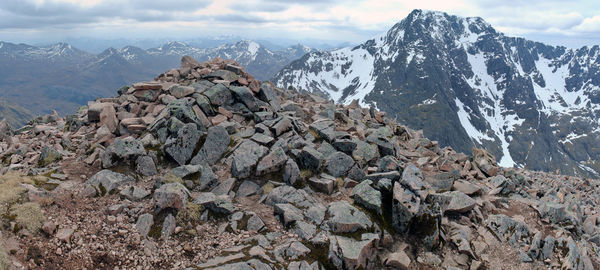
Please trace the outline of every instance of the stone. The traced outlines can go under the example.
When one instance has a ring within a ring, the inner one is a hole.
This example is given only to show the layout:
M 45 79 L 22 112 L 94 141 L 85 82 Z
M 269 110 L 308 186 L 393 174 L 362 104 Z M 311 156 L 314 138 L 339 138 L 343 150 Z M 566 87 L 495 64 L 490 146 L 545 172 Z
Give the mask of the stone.
M 426 201 L 433 203 L 438 203 L 444 213 L 448 212 L 453 213 L 464 213 L 469 211 L 473 209 L 476 205 L 476 201 L 470 197 L 461 192 L 457 191 L 448 191 L 448 192 L 433 194 L 429 194 Z
M 386 266 L 394 268 L 394 269 L 405 270 L 409 269 L 410 263 L 411 265 L 411 260 L 409 256 L 402 250 L 400 250 L 389 254 L 385 259 L 384 263 Z
M 150 214 L 146 213 L 139 216 L 135 226 L 138 232 L 144 237 L 146 237 L 150 231 L 152 226 L 153 226 L 154 222 L 153 216 Z
M 169 87 L 169 92 L 176 98 L 181 98 L 192 95 L 195 91 L 196 90 L 192 87 L 187 86 L 173 85 L 170 89 Z
M 402 177 L 400 181 L 401 184 L 409 188 L 412 192 L 417 192 L 424 189 L 425 187 L 424 183 L 423 182 L 423 175 L 421 171 L 413 164 L 409 164 L 404 170 L 402 174 Z
M 273 138 L 262 133 L 256 133 L 250 138 L 254 141 L 262 145 L 268 145 L 275 140 Z
M 175 217 L 170 213 L 165 217 L 165 218 L 162 225 L 161 234 L 161 238 L 166 241 L 170 239 L 171 234 L 175 231 L 176 223 Z
M 221 106 L 226 104 L 230 104 L 232 100 L 232 95 L 230 90 L 225 85 L 218 83 L 213 86 L 203 93 L 209 100 L 212 105 Z
M 204 143 L 201 148 L 198 152 L 196 156 L 191 160 L 190 164 L 201 164 L 206 162 L 210 165 L 215 164 L 223 155 L 227 150 L 231 142 L 231 139 L 229 134 L 225 128 L 221 126 L 213 126 L 208 129 L 207 135 Z
M 214 194 L 218 196 L 221 195 L 225 195 L 229 194 L 230 191 L 232 191 L 234 186 L 236 182 L 236 179 L 234 178 L 230 178 L 220 183 L 214 188 L 210 191 Z
M 401 233 L 408 231 L 410 221 L 418 214 L 421 204 L 421 200 L 419 196 L 415 195 L 412 191 L 408 189 L 404 189 L 399 182 L 394 182 L 393 193 L 392 218 L 392 224 L 395 230 Z
M 196 124 L 192 123 L 188 123 L 183 126 L 177 133 L 177 137 L 167 140 L 164 147 L 165 153 L 178 163 L 180 165 L 186 165 L 188 161 L 192 158 L 193 152 L 202 134 L 202 133 L 198 131 Z
M 567 225 L 575 225 L 580 223 L 578 218 L 573 214 L 569 212 L 564 204 L 549 202 L 540 202 L 537 207 L 537 211 L 539 212 L 541 218 L 549 221 L 554 224 Z
M 372 181 L 366 180 L 360 183 L 356 186 L 354 188 L 351 196 L 356 204 L 360 205 L 380 215 L 383 215 L 382 209 L 382 205 L 381 192 L 377 190 L 372 187 Z
M 257 112 L 259 108 L 258 104 L 254 96 L 250 90 L 250 89 L 244 86 L 230 86 L 230 89 L 233 94 L 234 97 L 240 101 L 252 112 Z
M 330 174 L 335 177 L 340 177 L 345 176 L 354 164 L 353 158 L 342 152 L 336 152 L 326 158 L 325 165 L 326 171 Z
M 287 185 L 283 185 L 273 189 L 266 197 L 265 204 L 273 206 L 278 203 L 289 203 L 295 206 L 304 208 L 308 208 L 317 205 L 318 203 L 315 199 L 304 190 L 298 189 Z
M 273 111 L 278 112 L 281 106 L 277 97 L 273 89 L 273 88 L 272 84 L 265 82 L 264 82 L 260 85 L 259 94 L 259 98 L 264 101 L 270 104 L 273 109 Z
M 312 170 L 310 171 L 316 172 L 320 170 L 322 163 L 324 159 L 323 155 L 312 147 L 306 146 L 302 150 L 297 157 L 300 168 L 305 169 Z
M 293 129 L 292 125 L 292 121 L 290 118 L 286 117 L 281 117 L 283 118 L 274 125 L 273 126 L 274 132 L 276 137 L 278 137 L 287 132 Z
M 488 176 L 492 177 L 496 175 L 499 169 L 498 168 L 495 157 L 483 149 L 474 148 L 472 149 L 473 157 L 473 162 L 482 172 Z
M 376 239 L 371 239 L 357 240 L 343 236 L 333 235 L 330 239 L 328 258 L 333 265 L 338 269 L 366 269 L 370 264 L 374 264 L 376 253 Z
M 303 221 L 296 221 L 293 231 L 301 238 L 304 240 L 309 240 L 313 238 L 317 232 L 317 226 L 314 225 Z
M 380 156 L 379 155 L 379 152 L 377 146 L 373 145 L 370 144 L 366 142 L 355 138 L 354 140 L 352 141 L 356 143 L 356 148 L 352 153 L 353 158 L 358 162 L 362 164 L 366 164 Z
M 163 209 L 171 208 L 179 210 L 184 209 L 188 201 L 189 194 L 190 194 L 186 187 L 179 183 L 169 183 L 161 186 L 155 190 L 153 198 L 155 207 L 160 210 Z
M 314 122 L 310 125 L 309 126 L 309 130 L 312 132 L 316 135 L 315 137 L 321 138 L 328 142 L 330 142 L 333 140 L 335 132 L 335 125 L 334 121 L 327 119 L 322 119 Z
M 351 205 L 345 201 L 337 201 L 329 204 L 327 211 L 329 218 L 327 221 L 327 223 L 332 232 L 337 233 L 351 233 L 356 232 L 360 230 L 366 230 L 370 228 L 373 224 L 366 214 Z
M 476 195 L 481 193 L 481 188 L 478 186 L 467 181 L 463 180 L 456 180 L 458 181 L 454 181 L 453 186 L 452 186 L 454 190 L 458 191 L 470 196 L 471 195 Z
M 274 147 L 271 152 L 261 159 L 257 166 L 256 171 L 256 175 L 258 176 L 270 173 L 281 171 L 286 162 L 287 162 L 288 158 L 284 151 L 281 147 Z
M 203 204 L 203 206 L 204 206 L 213 212 L 218 214 L 229 215 L 235 212 L 236 208 L 233 204 L 231 198 L 227 195 L 219 195 L 221 196 L 216 196 L 213 201 L 210 201 Z
M 274 214 L 280 217 L 282 222 L 285 226 L 290 226 L 294 224 L 294 223 L 298 221 L 302 221 L 304 217 L 301 210 L 300 210 L 291 204 L 287 203 L 281 203 L 279 204 L 275 204 L 274 207 Z
M 248 219 L 246 227 L 246 230 L 250 232 L 259 232 L 265 229 L 266 228 L 266 224 L 264 222 L 257 214 L 252 213 Z
M 43 167 L 48 165 L 54 162 L 62 159 L 62 154 L 52 147 L 47 145 L 45 145 L 42 149 L 42 150 L 39 157 L 38 165 Z
M 386 156 L 382 158 L 381 158 L 379 162 L 378 170 L 376 171 L 381 172 L 386 172 L 397 171 L 401 169 L 400 167 L 400 163 L 395 157 L 391 156 Z
M 485 222 L 486 227 L 490 230 L 499 238 L 504 241 L 508 241 L 512 246 L 517 245 L 520 240 L 525 239 L 530 239 L 533 235 L 527 225 L 523 221 L 517 220 L 503 214 L 498 214 L 494 215 L 489 215 Z
M 294 160 L 290 158 L 286 162 L 284 168 L 283 178 L 284 182 L 288 184 L 293 186 L 294 185 L 300 180 L 300 171 L 298 166 Z
M 144 176 L 152 176 L 157 174 L 157 171 L 156 166 L 152 157 L 148 156 L 139 156 L 136 161 L 136 171 L 140 174 Z
M 111 194 L 120 187 L 126 184 L 135 182 L 134 178 L 119 173 L 104 169 L 99 172 L 95 174 L 86 181 L 86 184 L 92 187 L 95 191 L 93 195 L 98 195 L 103 196 L 107 194 Z
M 132 186 L 122 189 L 120 193 L 121 197 L 125 198 L 132 201 L 139 201 L 145 198 L 150 195 L 150 192 L 144 189 L 137 186 Z
M 218 179 L 216 175 L 213 172 L 210 166 L 202 165 L 200 167 L 200 171 L 201 175 L 197 182 L 198 182 L 196 188 L 198 190 L 202 191 L 211 189 L 215 187 L 218 183 Z
M 54 222 L 49 221 L 45 221 L 42 226 L 42 230 L 45 234 L 49 236 L 53 235 L 56 230 L 57 226 Z
M 253 141 L 249 140 L 244 140 L 237 149 L 233 152 L 233 161 L 231 167 L 231 172 L 234 177 L 242 179 L 251 176 L 257 163 L 267 152 L 268 148 L 259 145 Z
M 104 125 L 109 129 L 110 133 L 115 133 L 118 131 L 118 127 L 119 123 L 117 118 L 115 109 L 114 107 L 109 105 L 110 106 L 105 106 L 99 116 L 101 125 Z
M 335 178 L 324 176 L 326 175 L 321 175 L 319 176 L 314 176 L 308 179 L 308 182 L 312 188 L 319 192 L 321 192 L 327 194 L 332 194 L 334 190 L 336 181 L 335 182 Z
M 87 113 L 89 123 L 90 122 L 96 122 L 100 121 L 100 115 L 102 111 L 104 108 L 105 104 L 97 102 L 90 105 L 89 105 Z
M 108 168 L 114 166 L 119 161 L 133 160 L 142 155 L 146 155 L 146 151 L 142 143 L 138 140 L 132 137 L 127 137 L 123 139 L 117 138 L 112 144 L 107 147 L 105 151 L 102 155 L 102 168 Z
M 68 243 L 70 242 L 73 235 L 75 231 L 73 228 L 61 228 L 56 232 L 55 237 L 59 240 L 63 242 Z
M 246 197 L 260 194 L 261 189 L 259 185 L 252 181 L 246 180 L 244 180 L 240 185 L 236 194 L 237 197 Z
M 186 68 L 195 69 L 200 67 L 200 63 L 198 61 L 191 57 L 186 55 L 187 56 L 183 56 L 181 60 L 181 68 Z
M 239 263 L 230 264 L 224 265 L 227 263 L 239 260 L 247 256 L 243 253 L 236 253 L 231 255 L 213 258 L 203 263 L 196 266 L 198 269 L 202 269 L 221 270 L 252 270 L 254 265 L 249 264 L 245 262 Z M 215 267 L 220 265 L 220 267 Z M 260 264 L 263 265 L 263 263 Z M 266 268 L 269 269 L 271 268 Z

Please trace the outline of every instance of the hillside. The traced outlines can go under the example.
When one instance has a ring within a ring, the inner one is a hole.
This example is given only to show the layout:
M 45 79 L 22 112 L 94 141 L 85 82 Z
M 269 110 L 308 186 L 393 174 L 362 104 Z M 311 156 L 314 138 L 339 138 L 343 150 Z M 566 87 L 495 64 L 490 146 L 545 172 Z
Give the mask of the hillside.
M 338 103 L 349 104 L 357 98 L 363 106 L 373 106 L 388 113 L 394 119 L 415 129 L 423 129 L 425 136 L 440 142 L 440 146 L 451 146 L 461 152 L 469 152 L 472 147 L 482 147 L 497 156 L 502 166 L 561 172 L 565 174 L 598 177 L 600 172 L 600 121 L 600 46 L 572 49 L 551 46 L 521 38 L 509 37 L 497 31 L 480 17 L 464 18 L 440 12 L 415 10 L 386 32 L 357 46 L 326 52 L 313 52 L 293 62 L 276 75 L 275 82 L 280 87 L 323 93 Z
M 167 71 L 151 81 L 137 83 L 118 91 L 118 96 L 90 101 L 88 106 L 67 117 L 48 115 L 17 132 L 0 123 L 0 267 L 12 266 L 28 269 L 93 269 L 365 269 L 598 269 L 600 260 L 599 180 L 498 167 L 494 156 L 481 149 L 474 149 L 471 157 L 424 137 L 422 131 L 411 130 L 375 108 L 360 108 L 357 101 L 343 106 L 313 95 L 274 87 L 271 83 L 258 81 L 232 60 L 215 59 L 203 64 L 184 56 L 180 68 Z
M 35 115 L 28 110 L 24 108 L 17 105 L 12 104 L 4 100 L 0 99 L 0 120 L 6 120 L 10 126 L 18 128 L 23 126 L 29 121 L 35 118 Z

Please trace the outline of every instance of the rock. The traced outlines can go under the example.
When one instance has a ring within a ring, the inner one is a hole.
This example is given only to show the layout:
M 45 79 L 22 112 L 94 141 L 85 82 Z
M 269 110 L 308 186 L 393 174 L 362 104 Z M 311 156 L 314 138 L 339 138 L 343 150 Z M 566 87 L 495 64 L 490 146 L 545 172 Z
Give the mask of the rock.
M 118 127 L 119 123 L 117 118 L 115 109 L 114 107 L 109 105 L 110 106 L 105 106 L 99 116 L 101 125 L 105 125 L 111 133 L 115 134 L 118 130 Z
M 548 202 L 539 202 L 537 209 L 540 214 L 541 218 L 549 220 L 552 224 L 559 224 L 569 226 L 575 225 L 580 223 L 578 218 L 573 214 L 566 210 L 566 206 L 563 204 Z
M 308 146 L 307 146 L 302 149 L 302 150 L 298 156 L 298 160 L 300 168 L 305 169 L 311 170 L 314 172 L 316 172 L 320 170 L 322 162 L 324 158 L 322 154 L 313 148 Z
M 55 237 L 59 240 L 63 242 L 68 243 L 70 242 L 75 230 L 71 228 L 61 228 L 56 232 Z
M 354 140 L 352 141 L 356 143 L 356 148 L 352 153 L 353 158 L 358 162 L 363 163 L 361 164 L 366 164 L 378 157 L 379 157 L 379 154 L 377 146 L 373 145 L 370 144 L 364 141 L 356 139 L 352 139 Z
M 236 99 L 240 100 L 251 112 L 257 112 L 259 108 L 259 107 L 255 98 L 251 91 L 247 87 L 243 86 L 230 86 L 230 89 Z
M 201 175 L 198 181 L 196 189 L 202 191 L 211 189 L 215 187 L 218 183 L 218 179 L 216 175 L 215 175 L 210 167 L 210 166 L 203 165 L 201 166 L 200 167 L 200 171 Z
M 298 166 L 294 160 L 290 159 L 288 159 L 285 164 L 284 169 L 283 178 L 284 182 L 290 185 L 294 186 L 299 179 L 300 181 L 300 171 Z
M 352 193 L 352 197 L 355 203 L 375 212 L 380 215 L 383 215 L 382 209 L 382 205 L 381 192 L 371 187 L 372 181 L 366 180 L 354 187 Z
M 443 213 L 449 212 L 454 213 L 464 213 L 469 211 L 474 208 L 476 204 L 475 200 L 461 192 L 457 191 L 451 191 L 437 194 L 428 194 L 427 201 L 431 203 L 438 203 L 442 209 Z
M 62 159 L 62 154 L 52 147 L 45 145 L 42 150 L 39 157 L 39 161 L 38 164 L 43 167 L 48 165 L 54 162 Z
M 542 248 L 541 254 L 541 258 L 539 258 L 543 260 L 547 259 L 551 259 L 554 251 L 555 242 L 556 242 L 555 238 L 550 235 L 549 235 L 545 237 L 544 242 Z
M 354 164 L 353 158 L 342 152 L 335 152 L 326 159 L 325 163 L 326 169 L 328 173 L 335 177 L 340 177 L 345 176 Z
M 328 142 L 330 142 L 333 140 L 335 131 L 334 129 L 335 125 L 334 121 L 326 119 L 321 119 L 323 120 L 318 120 L 314 122 L 309 126 L 309 130 L 313 132 L 316 136 L 314 137 L 322 138 Z
M 381 172 L 388 172 L 401 170 L 400 165 L 400 163 L 395 157 L 391 156 L 386 156 L 382 158 L 381 158 L 379 162 L 378 170 L 376 171 Z M 413 169 L 412 166 L 411 169 Z
M 212 105 L 221 106 L 226 104 L 230 104 L 232 100 L 232 95 L 230 90 L 225 85 L 218 83 L 213 86 L 203 93 L 209 100 Z
M 232 204 L 231 198 L 227 195 L 219 195 L 221 196 L 216 196 L 213 201 L 210 201 L 203 203 L 203 207 L 204 206 L 213 212 L 218 214 L 229 215 L 236 211 L 236 207 Z
M 169 92 L 176 98 L 181 98 L 192 95 L 195 91 L 196 90 L 192 87 L 187 86 L 173 85 L 170 89 L 169 87 Z
M 136 171 L 140 174 L 144 176 L 152 176 L 157 174 L 157 171 L 156 166 L 152 157 L 148 156 L 139 156 L 136 161 Z
M 402 250 L 395 252 L 388 255 L 384 263 L 386 266 L 394 268 L 394 269 L 405 270 L 409 269 L 409 268 L 411 261 L 410 257 Z
M 408 189 L 404 189 L 399 182 L 394 182 L 393 193 L 392 218 L 394 229 L 401 233 L 406 232 L 408 228 L 410 221 L 418 214 L 421 204 L 421 200 L 419 196 L 415 195 L 412 191 Z
M 246 229 L 247 231 L 252 232 L 259 232 L 266 228 L 266 224 L 264 222 L 257 214 L 251 213 L 251 214 L 247 222 Z
M 172 214 L 169 213 L 165 218 L 162 225 L 161 234 L 161 238 L 165 240 L 165 241 L 169 240 L 169 239 L 171 235 L 175 230 L 176 223 L 175 218 Z
M 105 169 L 97 173 L 91 177 L 86 181 L 86 184 L 94 188 L 95 192 L 96 193 L 92 195 L 98 195 L 103 196 L 107 194 L 111 194 L 120 187 L 126 184 L 135 182 L 135 180 L 131 177 Z
M 150 192 L 144 189 L 137 186 L 130 186 L 132 187 L 124 188 L 120 193 L 121 197 L 125 198 L 132 201 L 139 201 L 150 195 Z
M 259 94 L 259 98 L 264 101 L 270 104 L 273 109 L 275 112 L 279 111 L 280 107 L 281 107 L 278 99 L 274 92 L 273 88 L 271 84 L 266 82 L 264 82 L 260 85 Z
M 304 218 L 302 211 L 297 208 L 291 204 L 287 203 L 280 203 L 274 205 L 274 214 L 279 216 L 284 226 L 290 226 L 294 224 L 298 221 L 302 221 Z
M 309 240 L 313 238 L 317 232 L 317 226 L 314 225 L 303 221 L 297 221 L 295 224 L 293 231 L 301 238 L 304 240 Z
M 204 143 L 202 147 L 199 151 L 197 155 L 191 160 L 190 164 L 201 164 L 205 162 L 211 165 L 215 164 L 223 155 L 228 148 L 231 142 L 230 136 L 225 128 L 221 126 L 213 126 L 208 129 L 207 135 Z
M 355 150 L 357 146 L 356 142 L 350 139 L 336 139 L 335 141 L 331 143 L 333 147 L 337 150 L 345 153 L 351 155 L 354 150 Z
M 193 152 L 202 134 L 198 130 L 196 124 L 192 123 L 188 123 L 183 126 L 177 133 L 177 137 L 173 139 L 169 139 L 164 146 L 165 152 L 167 154 L 172 158 L 180 165 L 186 165 L 188 161 L 192 158 Z
M 285 164 L 287 162 L 288 158 L 284 151 L 281 147 L 274 147 L 271 152 L 261 159 L 257 166 L 256 171 L 256 175 L 258 176 L 266 174 L 280 171 Z
M 298 207 L 307 208 L 317 205 L 318 203 L 315 199 L 304 190 L 299 190 L 287 185 L 283 185 L 275 188 L 268 194 L 266 199 L 265 204 L 273 206 L 278 203 L 289 203 Z
M 146 213 L 139 216 L 135 226 L 138 232 L 144 237 L 146 237 L 150 231 L 150 230 L 154 223 L 153 218 L 154 217 L 150 214 Z
M 183 56 L 181 60 L 181 68 L 185 68 L 196 69 L 196 68 L 200 67 L 200 63 L 198 61 L 191 57 L 186 55 L 187 56 Z
M 188 201 L 189 193 L 186 187 L 179 183 L 169 183 L 163 185 L 159 188 L 155 190 L 154 195 L 154 204 L 157 209 L 162 209 L 171 208 L 181 210 L 179 209 L 184 209 Z
M 45 221 L 42 226 L 42 230 L 45 234 L 49 236 L 53 235 L 56 230 L 57 226 L 54 222 L 49 221 Z
M 523 239 L 528 239 L 533 236 L 528 227 L 523 221 L 516 220 L 510 217 L 503 214 L 498 214 L 496 215 L 489 215 L 485 222 L 487 228 L 493 232 L 496 236 L 504 241 L 509 241 L 512 245 L 516 245 L 520 241 Z
M 334 190 L 336 181 L 335 178 L 329 177 L 326 175 L 321 175 L 319 176 L 315 176 L 308 179 L 308 182 L 316 191 L 321 192 L 327 194 L 332 194 Z
M 259 185 L 252 181 L 246 180 L 244 180 L 240 185 L 236 194 L 237 197 L 246 197 L 260 194 L 261 189 Z
M 229 264 L 225 265 L 225 264 L 230 262 L 239 260 L 247 256 L 243 253 L 234 253 L 236 254 L 225 256 L 212 258 L 204 263 L 197 265 L 197 269 L 201 269 L 222 270 L 250 270 L 254 269 L 255 265 L 245 262 Z M 260 266 L 265 264 L 257 260 L 255 260 Z M 215 266 L 222 265 L 219 267 Z
M 453 183 L 453 189 L 457 191 L 461 192 L 467 195 L 473 195 L 480 194 L 482 189 L 478 186 L 467 181 L 463 180 L 458 180 Z
M 421 171 L 413 164 L 409 164 L 404 170 L 402 174 L 401 183 L 412 191 L 417 192 L 424 189 L 425 187 L 424 183 L 423 182 L 423 175 Z
M 370 228 L 373 224 L 366 214 L 365 214 L 345 201 L 339 201 L 330 203 L 327 209 L 327 214 L 330 216 L 327 222 L 332 232 L 337 233 L 350 233 L 355 232 L 361 230 L 366 230 Z
M 242 179 L 250 176 L 254 170 L 254 167 L 257 163 L 267 152 L 268 148 L 259 145 L 253 141 L 249 140 L 244 140 L 237 149 L 233 152 L 233 162 L 231 168 L 231 172 L 234 177 Z
M 473 157 L 473 163 L 484 173 L 488 176 L 494 176 L 498 173 L 498 169 L 495 157 L 483 149 L 475 148 L 472 149 Z
M 214 194 L 218 196 L 221 195 L 225 195 L 229 194 L 230 191 L 232 191 L 234 186 L 236 182 L 236 179 L 234 178 L 230 178 L 220 183 L 214 188 L 210 191 Z
M 142 155 L 146 155 L 146 151 L 142 143 L 138 140 L 132 137 L 127 137 L 123 139 L 117 139 L 109 146 L 106 149 L 102 156 L 102 168 L 108 168 L 114 166 L 119 161 L 133 160 Z
M 105 106 L 106 105 L 98 102 L 90 105 L 87 112 L 88 120 L 90 122 L 96 122 L 100 121 L 100 115 Z
M 274 125 L 273 126 L 274 132 L 276 137 L 278 137 L 287 132 L 293 129 L 293 126 L 292 121 L 290 118 L 286 117 L 281 117 L 283 118 Z
M 374 263 L 376 252 L 376 239 L 367 239 L 360 241 L 347 237 L 334 235 L 330 238 L 329 251 L 328 257 L 332 264 L 338 269 L 366 269 L 369 265 Z

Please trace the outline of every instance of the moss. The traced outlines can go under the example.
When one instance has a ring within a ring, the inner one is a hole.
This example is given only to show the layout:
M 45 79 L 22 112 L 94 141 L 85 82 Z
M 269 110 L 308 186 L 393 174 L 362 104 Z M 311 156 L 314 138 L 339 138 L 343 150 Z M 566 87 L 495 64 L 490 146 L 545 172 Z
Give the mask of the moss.
M 273 183 L 268 182 L 267 184 L 266 182 L 266 184 L 262 186 L 263 194 L 269 194 L 275 187 Z
M 300 178 L 304 179 L 302 180 L 307 180 L 309 178 L 313 176 L 313 174 L 312 170 L 305 169 L 300 171 Z
M 200 205 L 193 203 L 187 203 L 186 208 L 178 212 L 176 216 L 176 223 L 182 226 L 187 229 L 193 228 L 196 224 L 200 223 L 201 215 L 204 208 Z
M 11 208 L 11 215 L 15 216 L 15 220 L 17 224 L 20 228 L 25 228 L 32 233 L 39 231 L 45 218 L 42 212 L 40 205 L 36 203 L 29 202 L 22 204 L 16 205 Z
M 166 184 L 167 183 L 177 183 L 184 184 L 184 183 L 183 179 L 171 173 L 167 173 L 163 178 L 163 182 Z

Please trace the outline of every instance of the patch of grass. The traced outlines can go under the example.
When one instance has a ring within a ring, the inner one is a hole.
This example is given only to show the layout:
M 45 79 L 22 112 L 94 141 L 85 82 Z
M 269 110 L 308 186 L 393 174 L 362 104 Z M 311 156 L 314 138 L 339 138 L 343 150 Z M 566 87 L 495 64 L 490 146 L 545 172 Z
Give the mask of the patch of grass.
M 27 203 L 15 205 L 11 208 L 10 215 L 15 217 L 15 221 L 20 228 L 26 228 L 29 232 L 34 233 L 38 232 L 41 228 L 45 218 L 44 217 L 42 210 L 39 204 L 31 202 L 27 202 Z
M 306 180 L 314 175 L 313 171 L 308 169 L 305 169 L 300 171 L 300 178 L 304 180 Z
M 177 183 L 184 184 L 184 183 L 183 179 L 171 173 L 167 173 L 163 178 L 163 181 L 165 184 L 170 183 Z
M 192 203 L 187 203 L 185 208 L 177 213 L 176 218 L 176 223 L 182 226 L 186 229 L 194 228 L 196 224 L 200 223 L 201 214 L 204 209 L 201 205 L 196 204 Z
M 20 201 L 24 196 L 27 190 L 23 187 L 19 185 L 22 183 L 35 184 L 33 180 L 28 177 L 24 177 L 15 172 L 9 172 L 5 174 L 0 176 L 0 214 L 6 214 L 10 206 Z
M 263 194 L 269 194 L 275 187 L 273 183 L 268 182 L 267 184 L 266 182 L 266 184 L 262 186 Z
M 9 261 L 8 256 L 2 244 L 0 242 L 0 270 L 7 270 L 9 267 Z

